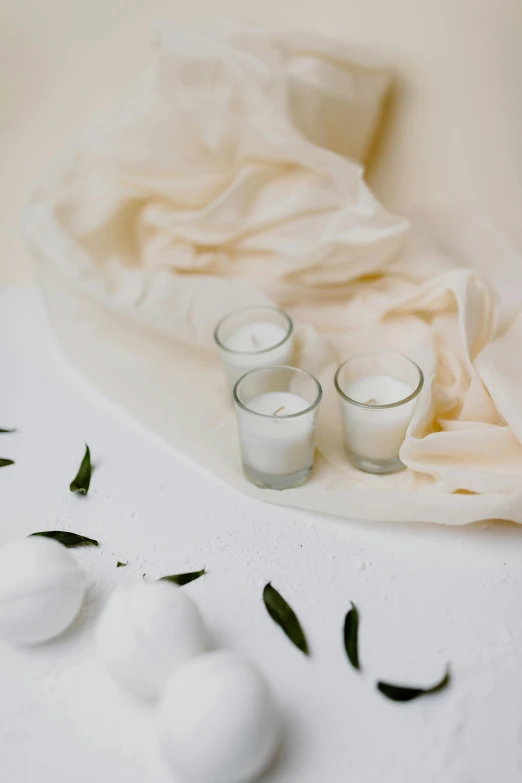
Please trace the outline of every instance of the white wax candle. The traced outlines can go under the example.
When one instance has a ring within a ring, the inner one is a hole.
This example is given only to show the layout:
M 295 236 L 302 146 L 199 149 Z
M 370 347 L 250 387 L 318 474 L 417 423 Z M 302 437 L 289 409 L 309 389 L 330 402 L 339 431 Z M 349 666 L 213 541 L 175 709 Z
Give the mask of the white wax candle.
M 341 403 L 345 440 L 348 450 L 365 459 L 377 461 L 385 461 L 397 458 L 416 404 L 416 399 L 396 407 L 382 409 L 369 407 L 363 408 L 352 404 L 343 399 Z M 370 406 L 393 404 L 405 399 L 413 393 L 412 386 L 397 378 L 383 375 L 373 375 L 356 380 L 343 390 L 347 396 L 356 401 Z
M 289 364 L 292 358 L 293 346 L 292 336 L 285 340 L 288 331 L 280 325 L 269 321 L 254 321 L 240 326 L 223 342 L 227 350 L 222 352 L 228 378 L 232 384 L 240 377 L 250 370 L 266 366 L 278 364 Z
M 409 384 L 395 377 L 384 375 L 374 375 L 361 378 L 351 383 L 348 388 L 344 390 L 346 395 L 357 402 L 375 405 L 386 405 L 396 403 L 406 398 L 412 394 L 413 390 Z
M 259 321 L 255 321 L 241 325 L 229 336 L 225 343 L 226 346 L 229 350 L 241 352 L 253 352 L 265 350 L 273 347 L 277 345 L 284 339 L 286 332 L 284 328 L 276 323 Z
M 241 446 L 244 461 L 255 470 L 268 475 L 288 475 L 310 469 L 313 463 L 315 418 L 313 412 L 294 418 L 285 418 L 293 414 L 301 412 L 310 407 L 310 403 L 299 395 L 289 392 L 268 392 L 252 399 L 248 404 L 249 409 L 265 416 L 256 416 L 240 410 L 239 418 Z

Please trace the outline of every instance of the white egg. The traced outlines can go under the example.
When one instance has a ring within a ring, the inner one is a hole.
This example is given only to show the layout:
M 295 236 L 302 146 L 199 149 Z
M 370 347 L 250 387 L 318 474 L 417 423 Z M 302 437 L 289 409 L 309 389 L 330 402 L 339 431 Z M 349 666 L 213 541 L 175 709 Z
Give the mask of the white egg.
M 246 783 L 255 779 L 267 769 L 278 747 L 280 738 L 280 722 L 271 691 L 263 677 L 252 663 L 232 651 L 219 651 L 202 656 L 176 672 L 167 684 L 159 715 L 159 738 L 161 751 L 174 772 L 192 783 Z
M 0 638 L 15 644 L 36 644 L 50 639 L 62 633 L 72 622 L 77 615 L 82 605 L 87 585 L 86 577 L 73 556 L 63 545 L 52 539 L 38 536 L 34 536 L 12 542 L 0 548 Z
M 152 583 L 141 583 L 134 585 L 117 587 L 111 595 L 99 621 L 97 632 L 97 648 L 99 656 L 114 681 L 137 698 L 150 699 L 157 697 L 168 679 L 177 668 L 207 650 L 207 636 L 200 612 L 185 590 L 167 581 L 159 581 Z

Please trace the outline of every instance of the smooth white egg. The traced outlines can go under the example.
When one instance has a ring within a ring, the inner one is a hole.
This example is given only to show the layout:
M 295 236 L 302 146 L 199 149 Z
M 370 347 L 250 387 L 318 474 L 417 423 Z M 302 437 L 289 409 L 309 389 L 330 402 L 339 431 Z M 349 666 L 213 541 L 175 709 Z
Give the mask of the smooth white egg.
M 100 618 L 97 630 L 97 654 L 115 682 L 137 698 L 150 699 L 157 697 L 168 679 L 178 667 L 205 651 L 207 647 L 207 635 L 199 610 L 185 590 L 165 580 L 152 583 L 141 583 L 134 585 L 117 587 L 112 593 Z
M 254 780 L 266 770 L 274 756 L 280 741 L 280 720 L 270 688 L 256 667 L 238 654 L 230 651 L 219 651 L 202 656 L 177 671 L 167 683 L 159 715 L 159 738 L 161 751 L 174 772 L 192 783 L 247 783 Z
M 0 548 L 0 637 L 9 642 L 22 645 L 35 644 L 48 640 L 62 633 L 74 620 L 82 605 L 88 580 L 70 551 L 55 540 L 38 536 L 33 536 L 12 542 Z

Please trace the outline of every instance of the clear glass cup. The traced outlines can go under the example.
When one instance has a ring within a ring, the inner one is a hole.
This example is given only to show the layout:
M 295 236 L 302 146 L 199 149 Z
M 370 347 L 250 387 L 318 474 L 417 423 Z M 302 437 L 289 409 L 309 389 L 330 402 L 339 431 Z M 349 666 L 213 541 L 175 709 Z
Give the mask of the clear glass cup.
M 315 377 L 301 369 L 280 365 L 252 370 L 238 380 L 234 386 L 233 395 L 237 418 L 241 453 L 244 474 L 248 480 L 260 487 L 281 490 L 299 486 L 306 481 L 313 467 L 315 447 L 316 424 L 322 393 L 321 385 Z
M 336 372 L 334 383 L 339 396 L 345 448 L 349 460 L 357 468 L 365 472 L 382 474 L 400 471 L 405 467 L 398 456 L 415 408 L 424 380 L 422 372 L 416 363 L 404 356 L 395 353 L 381 352 L 353 356 L 343 363 Z
M 266 366 L 280 364 L 287 365 L 292 363 L 293 349 L 293 321 L 283 310 L 269 306 L 252 306 L 233 311 L 220 320 L 214 332 L 215 341 L 220 349 L 226 375 L 232 387 L 239 378 L 250 370 Z

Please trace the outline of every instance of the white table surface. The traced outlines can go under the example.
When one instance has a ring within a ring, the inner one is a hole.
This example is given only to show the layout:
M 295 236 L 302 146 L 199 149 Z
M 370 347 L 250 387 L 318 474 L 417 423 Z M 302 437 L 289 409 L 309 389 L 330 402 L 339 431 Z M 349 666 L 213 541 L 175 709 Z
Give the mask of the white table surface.
M 272 683 L 287 721 L 284 751 L 265 783 L 514 783 L 522 778 L 522 529 L 495 523 L 464 528 L 365 524 L 271 506 L 242 496 L 217 482 L 155 439 L 94 393 L 69 370 L 58 353 L 36 291 L 6 287 L 0 291 L 0 427 L 18 426 L 19 433 L 0 436 L 0 456 L 15 458 L 16 465 L 0 470 L 1 543 L 43 529 L 66 529 L 100 539 L 101 547 L 73 551 L 95 582 L 80 620 L 59 640 L 28 650 L 0 646 L 0 778 L 7 783 L 94 783 L 163 783 L 173 780 L 155 753 L 155 710 L 132 703 L 109 682 L 93 654 L 93 630 L 102 603 L 114 585 L 205 566 L 209 574 L 185 588 L 199 604 L 218 645 L 235 647 L 256 661 Z M 268 617 L 261 600 L 263 585 L 270 580 L 288 598 L 301 619 L 314 653 L 309 660 L 300 654 Z M 415 684 L 433 683 L 450 661 L 454 680 L 451 689 L 437 696 L 402 705 L 388 702 L 374 688 L 376 678 Z M 361 612 L 360 649 L 364 672 L 357 676 L 346 661 L 341 634 L 344 616 L 352 599 Z M 96 467 L 87 498 L 74 497 L 67 489 L 88 442 Z M 130 561 L 127 568 L 116 568 L 117 560 Z

